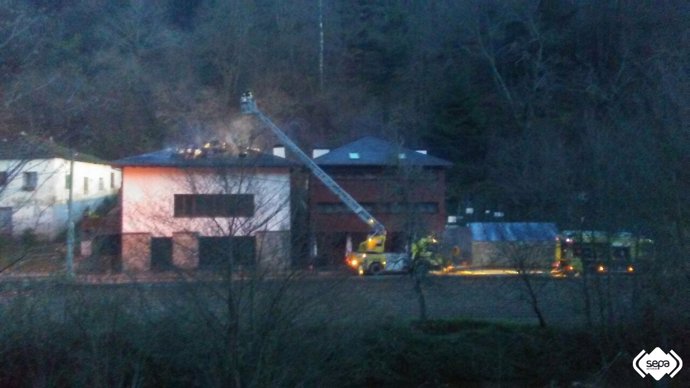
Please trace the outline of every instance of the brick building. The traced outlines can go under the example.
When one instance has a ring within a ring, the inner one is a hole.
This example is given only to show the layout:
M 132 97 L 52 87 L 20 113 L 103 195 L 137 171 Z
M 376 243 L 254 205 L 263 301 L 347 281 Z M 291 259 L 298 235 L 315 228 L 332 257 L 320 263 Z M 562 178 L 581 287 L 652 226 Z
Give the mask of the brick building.
M 417 151 L 404 148 L 397 144 L 373 137 L 365 137 L 332 150 L 319 149 L 313 160 L 384 225 L 388 231 L 387 251 L 402 251 L 409 239 L 432 233 L 440 234 L 443 230 L 446 218 L 445 197 L 445 172 L 452 163 L 429 155 L 424 151 Z M 347 249 L 356 249 L 358 243 L 365 239 L 370 229 L 318 180 L 311 177 L 309 191 L 310 224 L 313 235 L 311 253 L 316 263 L 329 265 L 341 263 Z

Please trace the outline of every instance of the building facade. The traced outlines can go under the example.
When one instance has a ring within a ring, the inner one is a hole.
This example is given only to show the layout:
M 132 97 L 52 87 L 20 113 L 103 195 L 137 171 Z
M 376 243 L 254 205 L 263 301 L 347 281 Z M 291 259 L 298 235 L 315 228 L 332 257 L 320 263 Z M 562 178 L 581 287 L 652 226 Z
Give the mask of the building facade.
M 282 267 L 289 264 L 290 212 L 290 171 L 292 164 L 283 158 L 254 151 L 230 151 L 217 144 L 212 147 L 178 150 L 170 149 L 126 158 L 115 162 L 122 168 L 123 184 L 121 199 L 122 268 L 126 271 L 143 271 L 159 268 L 174 267 L 182 269 L 245 267 L 258 264 L 269 267 Z
M 6 235 L 19 236 L 26 233 L 31 233 L 42 239 L 52 240 L 67 228 L 70 191 L 72 199 L 72 219 L 76 223 L 86 214 L 95 210 L 105 201 L 109 199 L 114 200 L 120 188 L 121 180 L 120 170 L 94 157 L 70 150 L 48 141 L 23 137 L 11 140 L 5 139 L 0 140 L 0 232 Z
M 430 234 L 440 235 L 444 228 L 446 216 L 445 199 L 445 173 L 451 163 L 419 151 L 407 149 L 397 144 L 373 137 L 365 137 L 332 150 L 319 149 L 314 161 L 363 206 L 373 214 L 387 229 L 387 251 L 402 251 L 410 240 Z M 319 181 L 312 176 L 309 193 L 310 221 L 313 238 L 311 252 L 318 264 L 339 264 L 348 250 L 356 249 L 359 242 L 364 240 L 371 231 L 368 225 L 361 220 Z

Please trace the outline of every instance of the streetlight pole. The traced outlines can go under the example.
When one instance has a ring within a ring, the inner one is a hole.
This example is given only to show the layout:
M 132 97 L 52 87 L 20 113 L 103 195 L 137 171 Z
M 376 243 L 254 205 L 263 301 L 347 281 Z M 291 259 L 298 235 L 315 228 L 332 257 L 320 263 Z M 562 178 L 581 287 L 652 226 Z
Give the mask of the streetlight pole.
M 323 0 L 318 0 L 318 10 L 319 40 L 319 89 L 323 94 L 324 80 L 324 46 L 323 11 Z

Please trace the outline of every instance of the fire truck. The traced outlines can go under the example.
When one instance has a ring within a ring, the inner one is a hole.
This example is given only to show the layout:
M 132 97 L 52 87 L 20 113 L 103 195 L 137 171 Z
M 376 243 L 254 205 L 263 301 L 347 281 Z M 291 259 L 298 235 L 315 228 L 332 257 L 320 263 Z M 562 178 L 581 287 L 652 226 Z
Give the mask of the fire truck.
M 358 250 L 349 254 L 346 258 L 347 264 L 361 275 L 376 274 L 386 271 L 415 271 L 423 272 L 441 265 L 441 258 L 434 251 L 437 241 L 432 237 L 426 237 L 419 240 L 414 243 L 410 252 L 399 253 L 385 252 L 386 234 L 386 227 L 379 221 L 347 192 L 298 147 L 287 134 L 276 125 L 258 107 L 252 93 L 248 91 L 242 94 L 240 101 L 240 105 L 242 113 L 255 116 L 263 123 L 270 128 L 275 135 L 312 173 L 316 177 L 357 216 L 371 228 L 371 232 L 366 240 L 359 244 Z
M 628 232 L 608 233 L 601 231 L 568 230 L 561 233 L 557 238 L 556 244 L 555 259 L 551 273 L 556 276 L 578 276 L 583 273 L 635 273 L 649 264 L 652 257 L 654 245 L 651 239 L 638 236 Z
M 438 252 L 439 242 L 434 236 L 425 236 L 412 243 L 409 252 L 398 253 L 384 252 L 385 240 L 385 235 L 373 235 L 361 243 L 356 251 L 347 253 L 346 263 L 360 275 L 376 275 L 384 272 L 411 272 L 421 275 L 426 274 L 430 269 L 443 270 L 447 268 L 448 264 L 445 258 Z

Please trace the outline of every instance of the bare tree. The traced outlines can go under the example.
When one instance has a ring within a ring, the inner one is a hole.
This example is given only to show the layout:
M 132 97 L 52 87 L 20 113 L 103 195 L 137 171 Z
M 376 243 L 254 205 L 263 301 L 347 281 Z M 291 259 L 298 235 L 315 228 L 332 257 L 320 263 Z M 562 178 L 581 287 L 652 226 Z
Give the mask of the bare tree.
M 32 64 L 39 59 L 39 51 L 46 42 L 45 37 L 41 31 L 45 27 L 46 19 L 44 15 L 33 10 L 22 2 L 7 0 L 0 2 L 0 13 L 2 20 L 0 24 L 0 53 L 4 59 L 0 68 L 4 74 L 0 80 L 4 90 L 0 96 L 3 107 L 3 120 L 7 120 L 6 114 L 8 109 L 16 102 L 29 96 L 35 91 L 45 87 L 51 82 L 50 78 L 41 80 L 35 83 L 23 82 L 17 77 L 23 73 L 31 71 Z
M 300 335 L 295 322 L 306 318 L 304 314 L 323 298 L 324 289 L 304 292 L 303 273 L 293 267 L 290 246 L 290 162 L 282 162 L 250 149 L 241 148 L 225 149 L 226 145 L 218 141 L 211 148 L 188 149 L 170 156 L 185 167 L 154 169 L 152 173 L 138 172 L 135 167 L 124 167 L 123 219 L 125 231 L 149 230 L 154 239 L 172 239 L 168 268 L 183 278 L 197 281 L 187 288 L 195 306 L 193 319 L 208 326 L 205 333 L 216 340 L 211 352 L 214 356 L 208 367 L 209 378 L 216 384 L 237 386 L 250 385 L 262 386 L 279 384 L 281 376 L 276 374 L 276 362 L 289 362 L 281 356 L 280 344 L 285 336 Z M 196 152 L 207 152 L 203 157 Z

